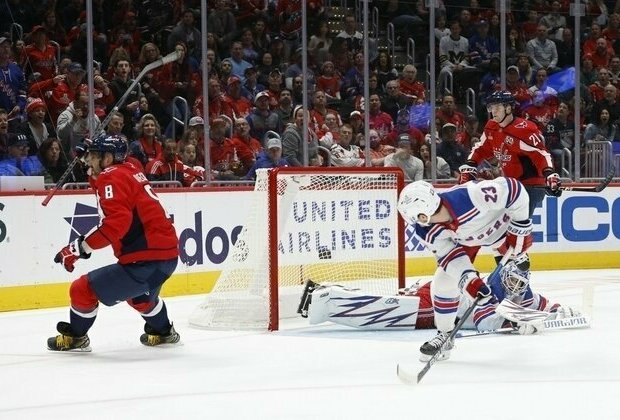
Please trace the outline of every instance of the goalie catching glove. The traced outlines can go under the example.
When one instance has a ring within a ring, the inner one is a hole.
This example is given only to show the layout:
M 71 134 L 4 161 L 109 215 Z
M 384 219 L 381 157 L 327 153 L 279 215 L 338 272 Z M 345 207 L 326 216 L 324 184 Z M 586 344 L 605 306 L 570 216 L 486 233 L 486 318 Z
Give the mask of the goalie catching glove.
M 74 269 L 74 265 L 77 260 L 81 258 L 86 259 L 90 258 L 91 254 L 90 249 L 86 250 L 85 251 L 85 247 L 88 248 L 88 245 L 84 243 L 84 236 L 80 236 L 75 240 L 58 252 L 54 258 L 54 262 L 61 263 L 68 272 L 72 272 Z
M 526 252 L 531 246 L 533 241 L 532 234 L 532 225 L 531 220 L 518 221 L 511 220 L 508 226 L 504 243 L 499 247 L 498 251 L 503 255 L 510 249 L 512 248 L 511 254 L 517 256 Z
M 460 171 L 458 182 L 459 184 L 463 184 L 469 181 L 477 180 L 477 169 L 474 162 L 468 161 L 467 163 L 459 167 L 459 173 Z

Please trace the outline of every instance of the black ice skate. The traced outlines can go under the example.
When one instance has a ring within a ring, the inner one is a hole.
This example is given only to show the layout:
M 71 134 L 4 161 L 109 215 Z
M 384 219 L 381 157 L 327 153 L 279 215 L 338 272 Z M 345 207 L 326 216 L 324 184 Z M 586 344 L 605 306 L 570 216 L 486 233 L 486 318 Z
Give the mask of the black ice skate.
M 90 341 L 88 335 L 76 336 L 73 332 L 70 324 L 66 322 L 59 322 L 57 325 L 57 331 L 61 334 L 54 337 L 50 337 L 47 341 L 48 350 L 55 351 L 78 352 L 91 352 Z
M 429 361 L 440 349 L 442 349 L 441 354 L 438 356 L 437 361 L 445 360 L 450 357 L 450 352 L 454 346 L 454 338 L 446 342 L 447 339 L 451 332 L 439 332 L 434 338 L 423 344 L 420 348 L 420 361 L 425 362 Z
M 307 280 L 297 311 L 303 318 L 308 318 L 308 309 L 311 302 L 311 295 L 314 290 L 320 285 L 316 283 L 311 280 Z
M 180 336 L 174 329 L 173 325 L 171 325 L 167 333 L 162 334 L 154 330 L 149 324 L 145 324 L 144 331 L 145 329 L 145 333 L 140 336 L 140 341 L 143 345 L 148 346 L 157 346 L 165 344 L 174 344 L 180 342 Z

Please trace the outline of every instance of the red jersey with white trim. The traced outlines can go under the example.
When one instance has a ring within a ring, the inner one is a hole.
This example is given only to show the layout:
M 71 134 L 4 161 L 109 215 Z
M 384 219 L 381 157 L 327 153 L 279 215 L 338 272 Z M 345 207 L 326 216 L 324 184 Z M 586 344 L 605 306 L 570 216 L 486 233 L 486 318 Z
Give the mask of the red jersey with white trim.
M 90 249 L 98 249 L 111 245 L 120 264 L 128 264 L 141 261 L 166 260 L 178 257 L 178 239 L 172 222 L 152 189 L 145 175 L 128 162 L 108 167 L 98 175 L 96 179 L 91 178 L 90 182 L 95 189 L 101 215 L 100 223 L 96 230 L 88 234 L 85 240 Z
M 468 159 L 478 165 L 485 160 L 495 158 L 500 162 L 504 176 L 517 179 L 525 185 L 545 185 L 545 178 L 542 171 L 547 168 L 553 168 L 551 157 L 545 146 L 544 137 L 535 123 L 521 118 L 516 117 L 507 127 L 501 128 L 497 122 L 490 120 L 486 124 L 480 141 L 473 147 Z
M 56 47 L 50 44 L 46 44 L 44 50 L 41 50 L 33 44 L 30 44 L 24 47 L 24 53 L 28 60 L 32 73 L 37 72 L 41 73 L 40 81 L 54 78 L 57 73 L 56 69 L 58 64 L 56 59 L 57 53 Z

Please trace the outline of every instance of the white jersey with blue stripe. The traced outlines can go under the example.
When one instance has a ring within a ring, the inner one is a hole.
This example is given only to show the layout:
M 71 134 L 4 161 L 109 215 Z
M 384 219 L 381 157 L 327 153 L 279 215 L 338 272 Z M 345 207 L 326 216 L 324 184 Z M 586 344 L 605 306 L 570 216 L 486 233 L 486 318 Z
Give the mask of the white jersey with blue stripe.
M 453 220 L 449 223 L 439 223 L 426 227 L 416 225 L 416 234 L 437 259 L 439 267 L 452 277 L 459 279 L 468 271 L 475 271 L 466 251 L 466 247 L 489 246 L 499 247 L 502 243 L 510 220 L 528 220 L 529 197 L 521 183 L 512 178 L 501 177 L 491 180 L 475 181 L 456 186 L 439 194 L 442 203 L 448 210 Z

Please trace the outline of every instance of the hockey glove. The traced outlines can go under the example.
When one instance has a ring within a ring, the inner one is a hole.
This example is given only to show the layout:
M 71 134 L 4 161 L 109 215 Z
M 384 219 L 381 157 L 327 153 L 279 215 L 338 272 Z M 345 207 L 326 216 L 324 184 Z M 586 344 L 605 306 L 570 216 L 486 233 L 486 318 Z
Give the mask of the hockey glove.
M 519 221 L 511 220 L 508 226 L 504 243 L 499 247 L 498 251 L 503 255 L 512 247 L 512 255 L 516 256 L 526 252 L 532 244 L 533 240 L 531 232 L 532 232 L 532 224 L 530 220 Z
M 468 279 L 461 279 L 466 282 L 462 290 L 472 301 L 479 297 L 481 299 L 476 303 L 479 305 L 484 305 L 488 303 L 493 297 L 492 293 L 489 287 L 476 274 Z
M 84 240 L 84 236 L 81 236 L 75 240 L 58 252 L 54 258 L 54 262 L 61 263 L 68 272 L 72 272 L 74 269 L 74 265 L 77 260 L 81 258 L 86 259 L 90 258 L 91 253 L 84 250 L 83 244 Z
M 538 332 L 538 328 L 535 326 L 531 324 L 527 323 L 518 323 L 516 324 L 518 331 L 519 335 L 530 335 L 534 334 Z
M 474 162 L 469 161 L 465 164 L 460 166 L 459 169 L 460 173 L 458 181 L 459 184 L 463 184 L 469 181 L 477 180 L 477 169 Z
M 581 312 L 577 310 L 568 306 L 559 306 L 555 309 L 552 309 L 547 320 L 556 320 L 561 319 L 581 316 Z
M 547 195 L 552 196 L 558 197 L 562 195 L 561 186 L 561 180 L 558 174 L 550 169 L 548 168 L 542 173 L 546 178 L 546 191 Z

